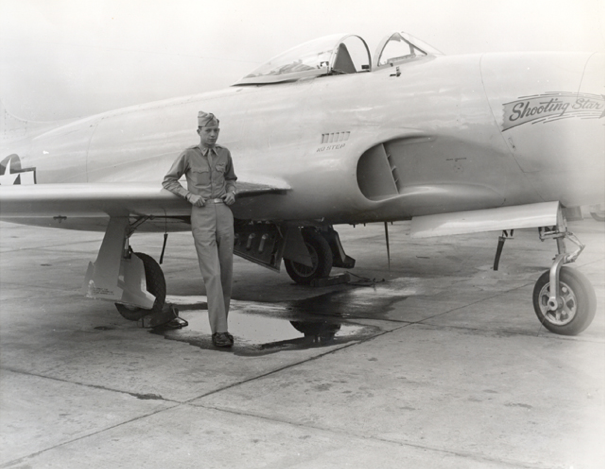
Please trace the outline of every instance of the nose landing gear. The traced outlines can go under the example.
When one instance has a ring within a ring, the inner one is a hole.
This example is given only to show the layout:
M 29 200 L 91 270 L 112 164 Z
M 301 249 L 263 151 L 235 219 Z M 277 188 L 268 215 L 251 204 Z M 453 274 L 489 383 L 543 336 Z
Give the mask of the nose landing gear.
M 567 267 L 562 267 L 559 274 L 557 297 L 556 305 L 552 304 L 551 298 L 555 290 L 551 288 L 550 271 L 544 272 L 535 284 L 533 295 L 534 310 L 541 324 L 552 332 L 563 335 L 577 335 L 588 327 L 594 318 L 596 311 L 596 297 L 594 289 L 587 278 L 580 271 Z
M 575 261 L 585 247 L 564 225 L 540 229 L 540 240 L 555 239 L 560 253 L 555 257 L 552 267 L 541 275 L 535 285 L 533 293 L 533 303 L 535 312 L 542 325 L 551 332 L 563 335 L 576 335 L 582 332 L 591 324 L 596 312 L 596 294 L 589 280 L 581 272 L 563 265 Z M 566 253 L 565 238 L 578 245 L 578 249 L 570 253 Z

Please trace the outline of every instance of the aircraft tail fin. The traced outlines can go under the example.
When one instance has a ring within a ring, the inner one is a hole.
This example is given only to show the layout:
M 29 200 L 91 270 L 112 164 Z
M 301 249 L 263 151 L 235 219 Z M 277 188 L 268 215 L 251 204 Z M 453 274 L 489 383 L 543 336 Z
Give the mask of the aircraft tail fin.
M 13 141 L 23 139 L 42 132 L 62 124 L 63 122 L 50 122 L 28 121 L 15 116 L 6 109 L 4 102 L 0 98 L 0 141 Z
M 13 140 L 25 137 L 27 134 L 27 122 L 16 117 L 9 113 L 4 104 L 0 99 L 0 135 L 2 140 Z

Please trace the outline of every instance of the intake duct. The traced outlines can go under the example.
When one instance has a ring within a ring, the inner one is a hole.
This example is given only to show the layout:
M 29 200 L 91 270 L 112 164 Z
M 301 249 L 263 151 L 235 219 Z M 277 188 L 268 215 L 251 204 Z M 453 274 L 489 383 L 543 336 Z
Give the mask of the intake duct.
M 357 179 L 359 187 L 364 196 L 371 200 L 381 200 L 395 196 L 399 194 L 401 190 L 401 180 L 398 169 L 393 158 L 389 154 L 383 143 L 381 143 L 372 147 L 362 154 L 358 162 L 357 173 Z

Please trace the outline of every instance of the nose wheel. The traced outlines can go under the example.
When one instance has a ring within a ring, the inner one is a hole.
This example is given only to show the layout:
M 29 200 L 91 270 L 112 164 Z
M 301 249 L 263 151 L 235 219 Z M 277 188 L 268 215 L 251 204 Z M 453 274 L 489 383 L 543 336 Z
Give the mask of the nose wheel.
M 541 324 L 551 332 L 563 335 L 576 335 L 582 332 L 591 324 L 596 312 L 596 295 L 594 289 L 587 278 L 580 272 L 574 269 L 562 266 L 559 273 L 559 288 L 556 296 L 554 293 L 551 280 L 551 270 L 545 271 L 538 280 L 535 285 L 533 293 L 533 303 L 535 312 Z M 553 301 L 554 296 L 557 300 Z
M 533 303 L 535 312 L 542 325 L 551 332 L 570 336 L 579 334 L 590 325 L 595 316 L 597 303 L 595 290 L 588 279 L 581 272 L 563 265 L 575 261 L 585 247 L 574 234 L 567 230 L 564 220 L 560 225 L 553 227 L 540 229 L 540 240 L 552 239 L 556 241 L 559 253 L 555 258 L 553 264 L 550 269 L 542 274 L 535 285 L 533 293 Z M 565 240 L 570 241 L 578 247 L 572 253 L 566 250 Z

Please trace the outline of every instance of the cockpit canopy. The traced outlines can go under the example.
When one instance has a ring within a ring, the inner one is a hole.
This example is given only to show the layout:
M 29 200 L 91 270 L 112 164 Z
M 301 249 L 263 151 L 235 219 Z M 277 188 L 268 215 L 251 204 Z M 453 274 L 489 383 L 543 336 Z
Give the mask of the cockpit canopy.
M 380 42 L 375 55 L 376 60 L 373 64 L 374 69 L 400 64 L 411 59 L 423 56 L 432 55 L 443 55 L 441 52 L 431 46 L 407 33 L 403 32 L 395 32 L 387 36 Z
M 364 40 L 360 36 L 336 34 L 320 38 L 303 44 L 289 50 L 275 57 L 239 81 L 236 85 L 249 84 L 268 84 L 333 74 L 354 73 L 362 71 L 369 71 L 371 62 L 369 50 Z
M 379 45 L 376 56 L 377 60 L 372 64 L 371 57 L 367 44 L 360 36 L 348 34 L 335 34 L 310 41 L 289 50 L 275 57 L 240 80 L 236 85 L 258 85 L 294 81 L 305 78 L 311 78 L 328 75 L 347 74 L 366 72 L 387 66 L 392 66 L 417 57 L 429 55 L 442 55 L 436 49 L 406 33 L 400 32 L 395 32 L 383 39 Z

